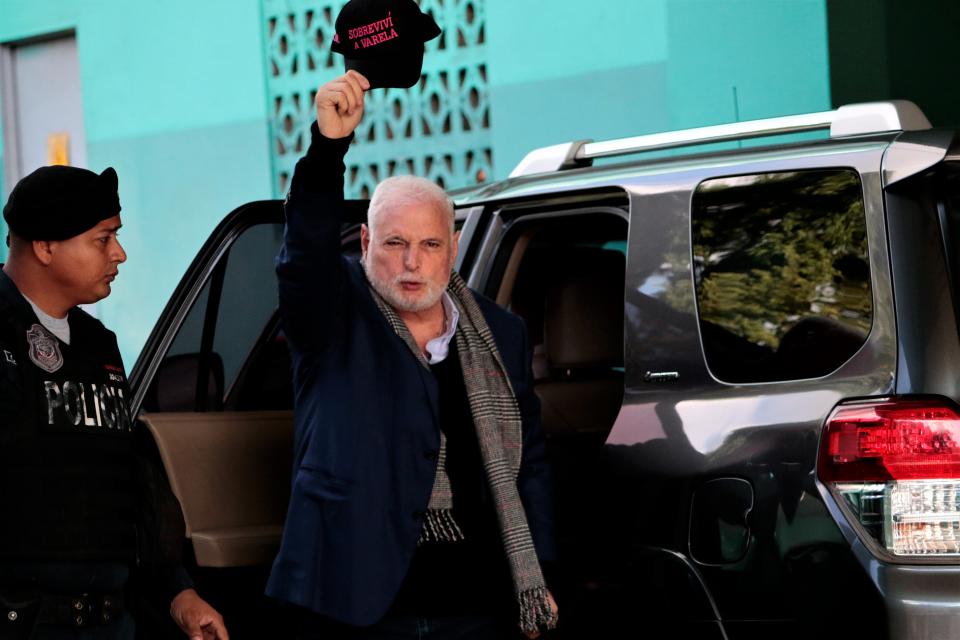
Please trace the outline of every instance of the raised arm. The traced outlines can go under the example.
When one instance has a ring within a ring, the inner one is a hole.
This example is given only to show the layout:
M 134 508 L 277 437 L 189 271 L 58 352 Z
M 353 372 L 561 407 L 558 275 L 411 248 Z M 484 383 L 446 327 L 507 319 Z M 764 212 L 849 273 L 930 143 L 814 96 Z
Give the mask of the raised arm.
M 340 242 L 340 229 L 343 212 L 344 157 L 351 141 L 353 132 L 363 116 L 365 91 L 370 87 L 368 81 L 354 70 L 320 87 L 315 100 L 317 120 L 311 127 L 311 142 L 307 152 L 297 163 L 285 205 L 286 224 L 283 243 L 276 264 L 279 287 L 279 307 L 285 333 L 292 344 L 301 349 L 317 348 L 329 333 L 326 329 L 333 320 L 344 274 Z

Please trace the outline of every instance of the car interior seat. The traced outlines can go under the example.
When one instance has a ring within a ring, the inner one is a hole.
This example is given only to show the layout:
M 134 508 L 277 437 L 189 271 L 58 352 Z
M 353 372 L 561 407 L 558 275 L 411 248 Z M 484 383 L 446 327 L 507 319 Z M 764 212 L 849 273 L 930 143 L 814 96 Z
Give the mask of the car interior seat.
M 224 390 L 224 366 L 221 356 L 213 351 L 205 355 L 198 353 L 188 353 L 169 356 L 162 361 L 153 382 L 145 394 L 143 408 L 148 412 L 198 411 L 198 403 L 205 403 L 205 409 L 211 411 L 222 410 Z M 200 384 L 201 391 L 198 396 L 198 378 L 204 371 L 207 383 L 205 391 Z
M 552 283 L 548 285 L 544 302 L 543 348 L 548 375 L 536 381 L 535 388 L 541 401 L 544 430 L 548 437 L 596 434 L 605 438 L 620 411 L 623 395 L 623 299 L 625 272 L 625 258 L 621 252 L 591 248 L 567 252 L 557 264 Z

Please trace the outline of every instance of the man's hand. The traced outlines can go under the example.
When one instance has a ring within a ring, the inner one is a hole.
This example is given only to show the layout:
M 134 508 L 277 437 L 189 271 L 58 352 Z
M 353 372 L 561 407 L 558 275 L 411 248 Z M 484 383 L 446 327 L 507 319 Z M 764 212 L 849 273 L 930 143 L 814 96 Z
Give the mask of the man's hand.
M 326 138 L 335 139 L 346 137 L 352 133 L 361 120 L 364 112 L 364 93 L 371 87 L 366 77 L 351 69 L 345 74 L 319 88 L 315 98 L 318 128 Z
M 558 606 L 551 592 L 547 591 L 548 603 L 555 617 L 558 615 Z M 525 635 L 532 640 L 536 639 L 542 634 L 538 631 L 531 633 Z
M 223 619 L 219 613 L 198 595 L 194 589 L 186 589 L 178 594 L 171 603 L 170 613 L 174 620 L 184 633 L 188 635 L 191 640 L 230 640 Z

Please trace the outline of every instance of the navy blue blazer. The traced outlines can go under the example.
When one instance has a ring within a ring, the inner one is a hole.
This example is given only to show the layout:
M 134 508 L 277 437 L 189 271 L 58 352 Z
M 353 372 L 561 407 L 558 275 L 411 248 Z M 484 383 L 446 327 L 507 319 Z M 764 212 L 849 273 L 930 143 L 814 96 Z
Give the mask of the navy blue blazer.
M 295 444 L 292 491 L 282 543 L 267 585 L 267 594 L 352 625 L 369 625 L 380 619 L 394 600 L 412 559 L 432 489 L 439 450 L 438 393 L 436 381 L 389 326 L 371 296 L 361 265 L 340 255 L 340 233 L 344 168 L 343 159 L 351 139 L 329 140 L 319 134 L 314 123 L 310 150 L 297 164 L 287 201 L 284 243 L 277 259 L 281 318 L 291 351 L 295 396 Z M 530 349 L 523 320 L 476 294 L 508 371 L 523 418 L 523 453 L 517 482 L 540 562 L 553 561 L 552 490 L 540 420 L 540 405 L 533 391 Z

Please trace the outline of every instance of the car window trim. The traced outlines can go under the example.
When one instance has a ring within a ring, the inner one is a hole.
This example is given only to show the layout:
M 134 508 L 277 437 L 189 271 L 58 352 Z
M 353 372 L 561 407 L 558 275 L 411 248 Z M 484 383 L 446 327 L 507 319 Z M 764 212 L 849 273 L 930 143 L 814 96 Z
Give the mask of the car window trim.
M 539 211 L 526 213 L 531 207 L 518 208 L 502 207 L 493 212 L 493 220 L 483 241 L 485 245 L 480 248 L 477 264 L 482 266 L 481 270 L 472 273 L 468 283 L 475 291 L 488 291 L 496 256 L 501 252 L 504 240 L 517 223 L 524 224 L 532 222 L 595 214 L 615 215 L 627 222 L 627 237 L 629 237 L 630 211 L 609 205 L 599 205 L 594 207 L 589 206 L 551 211 Z M 624 202 L 625 209 L 629 206 L 626 196 Z M 541 208 L 542 204 L 538 204 L 537 209 Z

